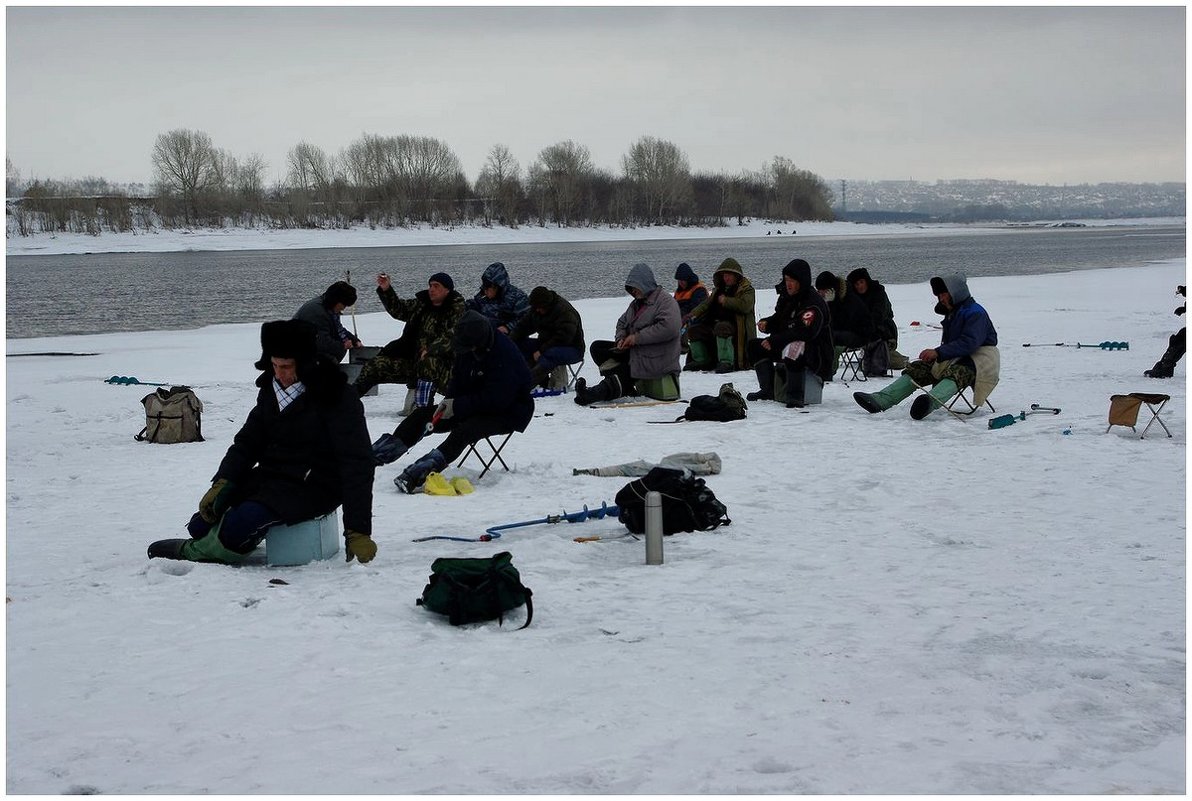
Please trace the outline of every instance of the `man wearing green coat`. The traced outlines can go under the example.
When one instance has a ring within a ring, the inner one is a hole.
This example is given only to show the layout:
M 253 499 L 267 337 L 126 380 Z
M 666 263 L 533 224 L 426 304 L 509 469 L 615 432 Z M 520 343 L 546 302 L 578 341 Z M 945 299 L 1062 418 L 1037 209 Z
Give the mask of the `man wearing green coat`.
M 713 275 L 714 288 L 708 298 L 684 318 L 690 348 L 689 359 L 684 369 L 691 370 L 715 369 L 716 373 L 726 373 L 751 367 L 745 349 L 749 340 L 756 339 L 755 304 L 755 291 L 738 262 L 730 257 L 723 261 Z
M 465 298 L 455 290 L 453 281 L 448 274 L 440 272 L 430 276 L 427 289 L 418 292 L 414 298 L 402 299 L 396 293 L 387 274 L 381 273 L 377 279 L 377 293 L 385 309 L 392 317 L 406 323 L 401 336 L 388 344 L 366 364 L 354 384 L 361 397 L 374 386 L 383 383 L 400 383 L 416 388 L 415 405 L 421 407 L 433 406 L 435 392 L 444 393 L 450 380 L 454 356 L 451 345 L 454 329 L 465 308 Z

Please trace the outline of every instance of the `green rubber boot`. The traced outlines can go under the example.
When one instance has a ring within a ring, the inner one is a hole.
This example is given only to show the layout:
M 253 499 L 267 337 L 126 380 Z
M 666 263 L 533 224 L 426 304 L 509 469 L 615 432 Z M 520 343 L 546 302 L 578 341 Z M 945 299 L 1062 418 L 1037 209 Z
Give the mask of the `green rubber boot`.
M 198 562 L 214 562 L 228 564 L 236 564 L 244 560 L 246 555 L 237 553 L 226 548 L 219 540 L 218 535 L 224 519 L 220 519 L 203 538 L 196 540 L 189 540 L 181 547 L 181 557 L 186 560 Z
M 728 337 L 716 337 L 717 361 L 716 372 L 721 374 L 731 372 L 736 369 L 736 357 L 734 348 L 732 338 Z
M 855 401 L 863 408 L 871 414 L 885 411 L 909 397 L 914 391 L 915 385 L 909 376 L 904 374 L 879 392 L 871 393 L 855 392 L 853 396 Z
M 953 380 L 945 378 L 935 385 L 928 394 L 917 397 L 911 406 L 910 415 L 915 420 L 923 419 L 936 409 L 943 405 L 959 391 L 959 387 Z
M 706 344 L 700 341 L 692 340 L 689 343 L 690 350 L 688 363 L 684 369 L 693 370 L 702 370 L 712 368 L 712 358 L 710 353 Z

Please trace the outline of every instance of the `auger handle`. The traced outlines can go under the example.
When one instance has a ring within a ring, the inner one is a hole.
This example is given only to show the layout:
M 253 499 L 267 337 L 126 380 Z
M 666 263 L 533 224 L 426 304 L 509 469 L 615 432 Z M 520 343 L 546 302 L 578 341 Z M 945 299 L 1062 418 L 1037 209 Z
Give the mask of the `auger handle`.
M 1054 414 L 1059 414 L 1061 411 L 1061 409 L 1057 407 L 1044 407 L 1036 403 L 1032 403 L 1030 407 L 1032 411 L 1048 411 Z

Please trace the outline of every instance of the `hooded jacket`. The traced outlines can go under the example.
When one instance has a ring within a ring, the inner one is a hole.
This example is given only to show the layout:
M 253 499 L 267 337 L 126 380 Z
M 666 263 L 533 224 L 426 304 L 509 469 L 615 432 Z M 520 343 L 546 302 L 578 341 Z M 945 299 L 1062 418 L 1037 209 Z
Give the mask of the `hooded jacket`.
M 750 367 L 745 345 L 749 340 L 757 338 L 755 310 L 756 298 L 755 291 L 749 279 L 745 277 L 739 264 L 734 258 L 726 258 L 717 269 L 713 276 L 714 288 L 706 300 L 692 311 L 691 319 L 697 321 L 703 316 L 713 320 L 719 315 L 731 315 L 735 326 L 734 348 L 737 368 L 744 369 Z M 738 283 L 730 290 L 723 281 L 726 273 L 734 273 L 738 278 Z M 720 296 L 726 299 L 722 306 L 719 301 Z
M 801 259 L 795 259 L 783 268 L 783 275 L 789 275 L 799 282 L 799 291 L 793 296 L 787 293 L 784 281 L 775 286 L 779 296 L 772 316 L 764 318 L 771 347 L 771 357 L 777 360 L 787 345 L 795 341 L 805 341 L 804 358 L 805 368 L 817 374 L 825 381 L 832 380 L 834 355 L 830 324 L 830 313 L 826 303 L 814 288 L 809 264 Z
M 836 276 L 835 289 L 835 298 L 827 303 L 830 313 L 830 321 L 832 330 L 852 333 L 860 337 L 863 342 L 869 343 L 879 338 L 868 310 L 860 296 L 850 290 L 849 285 L 845 279 Z
M 879 337 L 888 341 L 893 341 L 895 348 L 897 344 L 898 332 L 891 303 L 886 290 L 881 283 L 871 278 L 866 268 L 856 268 L 849 273 L 847 280 L 848 286 L 851 291 L 857 278 L 865 278 L 868 284 L 867 291 L 863 294 L 857 294 L 867 308 L 874 328 Z
M 629 349 L 630 374 L 635 379 L 654 379 L 679 373 L 681 315 L 676 300 L 658 285 L 649 266 L 639 262 L 631 269 L 624 285 L 641 290 L 645 294 L 643 300 L 634 299 L 617 321 L 615 334 L 617 342 L 630 334 L 635 334 L 635 345 Z
M 489 345 L 483 348 L 463 350 L 456 355 L 446 396 L 452 398 L 455 419 L 463 420 L 480 415 L 498 418 L 509 426 L 509 430 L 525 431 L 533 416 L 534 404 L 531 394 L 534 382 L 525 359 L 515 344 L 505 335 L 493 329 Z
M 313 363 L 299 362 L 299 378 L 307 389 L 283 411 L 279 411 L 271 370 L 263 371 L 256 381 L 259 390 L 256 403 L 220 464 L 213 480 L 228 479 L 244 500 L 254 500 L 270 508 L 288 525 L 328 514 L 342 504 L 343 528 L 370 535 L 374 470 L 370 439 L 361 401 L 336 364 L 320 354 Z
M 933 293 L 941 289 L 950 293 L 953 308 L 949 311 L 937 303 L 936 312 L 943 314 L 941 344 L 936 348 L 937 360 L 932 373 L 938 375 L 947 365 L 942 363 L 966 357 L 972 360 L 977 372 L 974 390 L 974 403 L 978 406 L 984 402 L 1000 379 L 1000 353 L 997 348 L 998 337 L 988 313 L 971 295 L 965 277 L 955 274 L 931 279 Z
M 466 302 L 466 307 L 479 312 L 490 319 L 494 326 L 504 326 L 511 329 L 514 324 L 525 316 L 530 309 L 529 299 L 525 292 L 510 283 L 507 271 L 502 262 L 496 262 L 486 268 L 481 277 L 481 288 L 474 297 Z M 485 294 L 484 290 L 489 285 L 496 287 L 498 296 L 494 299 L 489 299 Z
M 687 289 L 675 288 L 674 297 L 679 306 L 681 315 L 685 317 L 689 314 L 708 297 L 708 290 L 698 278 L 693 269 L 686 263 L 681 263 L 677 269 L 675 275 L 675 280 L 683 280 L 687 282 Z

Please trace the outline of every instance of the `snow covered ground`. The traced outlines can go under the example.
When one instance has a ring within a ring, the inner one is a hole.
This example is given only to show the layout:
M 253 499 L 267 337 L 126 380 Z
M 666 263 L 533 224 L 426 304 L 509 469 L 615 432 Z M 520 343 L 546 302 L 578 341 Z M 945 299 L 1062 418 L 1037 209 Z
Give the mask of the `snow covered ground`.
M 1186 283 L 1184 259 L 1138 268 L 970 281 L 1002 337 L 1003 378 L 991 399 L 1000 414 L 1039 404 L 1063 409 L 990 431 L 988 411 L 963 422 L 941 413 L 915 423 L 904 406 L 870 417 L 850 397 L 886 381 L 828 385 L 823 404 L 800 413 L 770 402 L 753 403 L 745 422 L 667 424 L 683 405 L 596 410 L 575 406 L 570 395 L 540 400 L 531 426 L 504 450 L 512 469 L 476 479 L 475 462 L 447 472 L 472 477 L 476 493 L 458 498 L 399 495 L 391 478 L 436 437 L 375 476 L 375 560 L 365 566 L 336 559 L 296 568 L 202 566 L 145 559 L 149 541 L 178 535 L 253 401 L 259 325 L 221 325 L 197 330 L 9 340 L 6 397 L 7 791 L 11 793 L 437 793 L 528 794 L 1183 793 L 1186 788 L 1186 360 L 1167 382 L 1142 378 L 1177 328 L 1175 285 Z M 707 480 L 734 519 L 730 528 L 667 538 L 664 566 L 644 565 L 644 542 L 626 537 L 582 544 L 572 538 L 623 533 L 614 520 L 517 528 L 493 543 L 411 542 L 429 534 L 477 536 L 486 528 L 609 502 L 626 480 L 572 475 L 573 469 L 710 449 L 723 458 L 724 472 Z M 454 627 L 415 605 L 435 556 L 489 554 L 508 549 L 536 597 L 534 625 Z M 135 442 L 147 387 L 106 385 L 112 375 L 192 385 L 205 404 L 203 443 L 163 446 Z M 1110 394 L 1133 391 L 1168 392 L 1170 439 L 1155 425 L 1144 441 L 1122 428 L 1104 432 Z M 938 343 L 929 289 L 919 284 L 889 287 L 906 354 Z M 590 339 L 607 337 L 628 298 L 577 301 Z M 394 427 L 404 392 L 387 386 L 365 402 L 373 437 Z M 380 312 L 357 317 L 362 339 L 379 344 L 396 337 L 401 326 Z M 723 376 L 685 373 L 683 396 L 717 392 Z M 1126 351 L 1021 345 L 1129 340 Z M 745 372 L 728 376 L 743 393 L 757 386 Z M 13 356 L 48 351 L 95 352 L 95 356 Z M 759 313 L 769 313 L 773 297 L 759 292 Z

